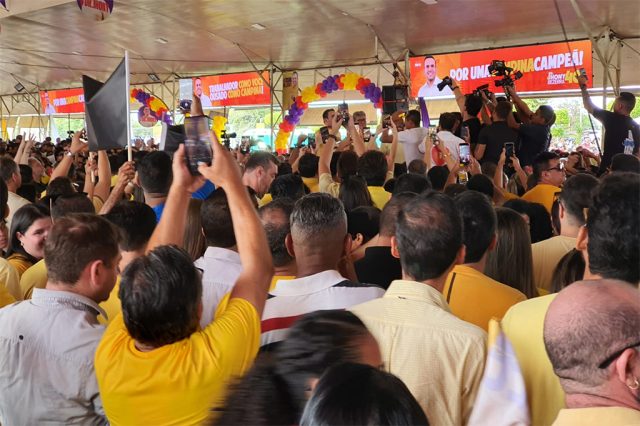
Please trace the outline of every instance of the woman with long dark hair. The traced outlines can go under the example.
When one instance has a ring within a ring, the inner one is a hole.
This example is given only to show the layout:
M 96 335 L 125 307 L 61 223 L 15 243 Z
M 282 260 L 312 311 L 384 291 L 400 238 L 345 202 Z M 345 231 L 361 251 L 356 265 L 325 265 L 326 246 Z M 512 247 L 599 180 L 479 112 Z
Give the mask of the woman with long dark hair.
M 20 276 L 29 268 L 44 257 L 44 245 L 52 225 L 49 209 L 41 205 L 35 204 L 29 204 L 20 208 L 14 215 L 11 224 L 11 228 L 9 234 L 9 245 L 7 253 L 7 260 L 16 270 Z

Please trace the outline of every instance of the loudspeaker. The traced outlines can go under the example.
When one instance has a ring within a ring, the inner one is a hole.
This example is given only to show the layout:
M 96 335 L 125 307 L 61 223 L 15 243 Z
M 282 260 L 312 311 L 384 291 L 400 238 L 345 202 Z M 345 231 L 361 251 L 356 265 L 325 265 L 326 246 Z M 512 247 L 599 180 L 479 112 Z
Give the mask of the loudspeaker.
M 383 108 L 383 114 L 391 114 L 397 111 L 404 112 L 408 111 L 409 105 L 408 86 L 404 85 L 396 85 L 392 86 L 383 86 L 382 90 Z

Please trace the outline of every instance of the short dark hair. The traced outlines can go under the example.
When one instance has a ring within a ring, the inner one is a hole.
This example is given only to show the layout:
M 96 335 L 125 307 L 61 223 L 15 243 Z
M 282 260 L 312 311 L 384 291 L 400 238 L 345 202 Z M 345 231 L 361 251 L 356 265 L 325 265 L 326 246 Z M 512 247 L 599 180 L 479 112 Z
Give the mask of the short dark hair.
M 527 215 L 529 216 L 530 222 L 529 227 L 531 243 L 534 243 L 548 239 L 553 236 L 553 229 L 551 216 L 545 206 L 539 203 L 529 203 L 527 209 Z
M 259 215 L 262 221 L 266 234 L 275 267 L 279 267 L 289 264 L 293 259 L 286 248 L 285 241 L 286 237 L 290 232 L 290 216 L 293 211 L 294 202 L 286 198 L 277 199 L 260 208 Z M 277 212 L 280 214 L 269 214 L 273 212 Z
M 315 154 L 310 153 L 306 153 L 299 158 L 298 168 L 299 172 L 302 177 L 311 178 L 317 175 L 318 171 L 318 167 L 319 159 Z
M 640 217 L 640 175 L 631 173 L 615 173 L 605 178 L 601 183 L 595 193 L 592 207 L 589 210 L 586 224 L 588 235 L 588 258 L 590 271 L 600 275 L 604 278 L 619 279 L 634 284 L 640 282 L 640 227 L 638 227 L 638 217 Z
M 463 232 L 464 242 L 466 249 L 465 263 L 478 263 L 487 251 L 492 241 L 496 234 L 497 220 L 495 211 L 487 196 L 475 191 L 467 191 L 455 197 L 454 202 L 461 216 L 463 224 Z
M 443 192 L 446 195 L 452 198 L 454 198 L 458 195 L 463 193 L 464 192 L 468 191 L 467 185 L 463 184 L 453 183 L 455 184 L 451 184 L 447 185 Z
M 640 174 L 640 159 L 634 155 L 627 154 L 621 153 L 613 155 L 610 168 L 612 172 L 630 172 Z
M 135 251 L 143 249 L 151 237 L 156 226 L 156 217 L 153 209 L 144 203 L 133 201 L 128 201 L 122 200 L 117 203 L 104 217 L 112 223 L 120 228 L 122 237 L 120 244 L 122 251 Z
M 379 230 L 380 217 L 381 213 L 377 207 L 371 206 L 360 206 L 347 212 L 348 233 L 355 238 L 357 234 L 361 234 L 365 243 L 371 240 L 374 236 L 378 234 Z
M 335 110 L 333 109 L 327 109 L 323 111 L 322 116 L 323 120 L 327 120 L 329 117 L 330 112 L 335 112 Z
M 39 219 L 50 218 L 50 213 L 48 208 L 39 204 L 26 204 L 18 209 L 14 214 L 11 221 L 11 227 L 9 231 L 9 243 L 7 251 L 7 257 L 11 256 L 12 254 L 17 253 L 27 258 L 34 263 L 38 260 L 33 257 L 28 253 L 26 251 L 18 238 L 18 233 L 25 234 L 35 221 Z
M 338 167 L 338 163 L 342 152 L 338 151 L 334 151 L 331 158 L 330 163 L 330 171 L 332 176 L 336 176 L 337 175 Z M 354 168 L 354 175 L 355 173 L 355 166 Z
M 465 104 L 466 112 L 470 115 L 474 117 L 478 115 L 481 110 L 483 106 L 483 101 L 481 96 L 476 95 L 472 94 L 468 94 L 465 98 Z
M 455 115 L 449 112 L 445 112 L 440 115 L 439 120 L 439 126 L 441 130 L 452 131 L 456 123 L 457 119 Z
M 358 160 L 358 155 L 353 151 L 345 151 L 341 152 L 336 165 L 336 173 L 342 180 L 348 176 L 352 176 L 357 174 Z
M 173 179 L 172 170 L 172 161 L 170 155 L 163 151 L 156 151 L 148 154 L 138 163 L 137 168 L 138 178 L 143 189 L 146 193 L 163 194 L 168 194 Z
M 385 205 L 381 213 L 380 218 L 379 235 L 386 237 L 390 237 L 395 236 L 398 217 L 400 212 L 408 202 L 417 196 L 417 194 L 413 192 L 401 192 L 393 195 L 389 201 Z
M 410 121 L 417 127 L 421 126 L 420 125 L 421 119 L 421 115 L 419 111 L 414 109 L 410 110 L 406 113 L 405 121 Z
M 203 230 L 207 245 L 212 247 L 229 248 L 236 245 L 236 240 L 233 228 L 233 222 L 226 194 L 223 188 L 217 188 L 203 203 L 201 207 L 201 217 Z
M 6 182 L 12 179 L 13 175 L 19 173 L 19 169 L 17 163 L 11 158 L 7 156 L 0 156 L 0 178 Z
M 409 163 L 408 168 L 408 173 L 410 173 L 422 175 L 426 175 L 427 171 L 427 164 L 422 160 L 418 159 L 414 159 Z
M 424 175 L 415 174 L 411 173 L 400 175 L 395 181 L 392 194 L 395 194 L 403 192 L 413 192 L 418 194 L 431 189 L 431 184 L 428 178 Z
M 289 198 L 293 201 L 296 201 L 305 195 L 305 191 L 304 184 L 300 176 L 292 174 L 279 176 L 274 179 L 270 187 L 269 192 L 274 200 L 285 198 Z
M 513 107 L 511 103 L 507 101 L 499 101 L 496 106 L 495 109 L 495 113 L 497 117 L 505 121 L 512 112 Z
M 494 193 L 494 186 L 493 182 L 490 178 L 483 174 L 472 175 L 467 184 L 467 189 L 481 193 L 493 199 Z
M 439 277 L 447 271 L 453 263 L 463 242 L 461 217 L 452 199 L 443 194 L 431 191 L 419 195 L 409 202 L 398 216 L 398 222 L 396 232 L 396 236 L 402 271 L 417 281 L 423 281 Z
M 443 190 L 446 184 L 449 174 L 449 169 L 445 166 L 434 166 L 428 171 L 427 175 L 432 185 L 433 189 L 439 191 Z
M 540 115 L 545 121 L 545 125 L 550 126 L 554 124 L 556 120 L 556 115 L 552 107 L 548 105 L 541 105 L 538 109 L 538 111 Z
M 116 260 L 119 253 L 118 245 L 120 236 L 118 229 L 107 220 L 94 214 L 73 214 L 56 220 L 46 240 L 44 252 L 48 279 L 53 282 L 69 285 L 75 284 L 80 278 L 86 266 L 93 261 L 100 260 L 110 268 Z
M 630 112 L 635 108 L 636 100 L 635 95 L 629 92 L 620 92 L 620 94 L 618 98 L 619 102 L 622 103 L 627 111 Z
M 332 367 L 326 371 L 317 384 L 311 397 L 306 406 L 299 424 L 303 426 L 316 425 L 430 425 L 422 409 L 408 388 L 400 379 L 393 375 L 368 365 L 351 363 L 346 363 Z
M 95 208 L 93 204 L 86 195 L 79 193 L 73 193 L 68 195 L 62 195 L 55 198 L 55 200 L 51 199 L 51 216 L 53 220 L 70 214 L 77 213 L 95 214 Z
M 268 168 L 270 163 L 274 163 L 277 167 L 279 163 L 276 157 L 272 154 L 268 152 L 264 151 L 258 151 L 251 154 L 248 159 L 245 165 L 245 171 L 250 171 L 255 169 L 259 167 L 263 167 L 266 171 Z
M 357 174 L 365 180 L 368 186 L 382 186 L 385 182 L 388 169 L 387 161 L 385 156 L 382 152 L 375 150 L 371 150 L 366 152 L 358 158 L 357 167 Z
M 8 203 L 8 188 L 6 183 L 4 179 L 0 179 L 0 219 L 4 219 L 7 215 Z
M 339 198 L 347 212 L 361 206 L 373 206 L 373 202 L 366 183 L 364 179 L 359 176 L 347 176 L 341 183 L 339 189 Z
M 202 287 L 201 278 L 187 252 L 175 246 L 162 246 L 151 251 L 148 255 L 137 258 L 127 266 L 121 277 L 119 296 L 121 302 L 124 323 L 130 336 L 138 342 L 156 347 L 167 345 L 187 338 L 199 329 L 199 312 L 202 295 Z
M 593 201 L 593 195 L 599 183 L 598 179 L 589 174 L 579 173 L 567 179 L 564 184 L 561 192 L 559 196 L 560 201 L 570 217 L 579 225 L 585 224 L 585 216 L 584 209 L 589 209 Z
M 60 196 L 72 195 L 77 193 L 70 178 L 65 176 L 60 176 L 50 181 L 47 187 L 47 199 L 56 198 Z
M 337 199 L 328 194 L 320 193 L 312 193 L 302 198 L 296 202 L 290 218 L 292 231 L 295 230 L 303 235 L 307 240 L 319 237 L 326 234 L 330 230 L 337 231 L 343 231 L 346 236 L 347 226 L 346 214 L 342 203 Z
M 539 182 L 541 178 L 543 172 L 548 170 L 551 160 L 560 159 L 559 155 L 554 152 L 549 152 L 545 151 L 540 153 L 534 158 L 533 165 L 533 174 L 535 179 Z

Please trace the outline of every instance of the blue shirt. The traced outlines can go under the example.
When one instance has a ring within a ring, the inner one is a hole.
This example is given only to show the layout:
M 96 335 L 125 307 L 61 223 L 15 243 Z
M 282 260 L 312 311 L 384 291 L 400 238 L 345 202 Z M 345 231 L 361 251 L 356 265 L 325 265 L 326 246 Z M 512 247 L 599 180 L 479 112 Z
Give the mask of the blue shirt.
M 204 185 L 192 194 L 192 198 L 197 199 L 204 200 L 210 196 L 215 190 L 215 186 L 211 182 L 207 180 Z M 165 206 L 164 202 L 152 208 L 156 216 L 157 222 L 159 222 L 163 212 Z

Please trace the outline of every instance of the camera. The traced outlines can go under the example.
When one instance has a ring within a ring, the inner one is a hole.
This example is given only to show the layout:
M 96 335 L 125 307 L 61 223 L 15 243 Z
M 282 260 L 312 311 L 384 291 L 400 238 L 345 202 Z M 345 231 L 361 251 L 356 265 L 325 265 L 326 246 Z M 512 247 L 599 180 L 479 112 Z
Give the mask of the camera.
M 478 86 L 473 92 L 472 94 L 476 96 L 480 96 L 483 92 L 487 98 L 491 98 L 492 93 L 489 89 L 489 84 L 485 84 L 485 85 Z
M 190 112 L 193 100 L 185 99 L 179 101 L 179 108 L 183 114 L 186 113 Z
M 450 76 L 445 76 L 440 83 L 437 84 L 437 87 L 439 91 L 442 91 L 443 90 L 445 86 L 449 86 L 451 89 L 453 82 Z
M 513 68 L 507 67 L 504 60 L 493 60 L 491 64 L 488 67 L 488 71 L 494 76 L 503 78 L 495 81 L 495 87 L 512 87 L 515 81 L 523 77 L 523 73 L 519 71 L 513 72 Z
M 221 134 L 221 138 L 224 146 L 229 150 L 230 148 L 230 140 L 236 138 L 237 136 L 236 132 L 231 133 L 227 133 L 227 131 L 222 129 Z

